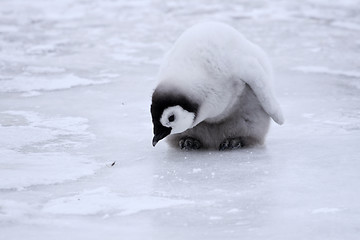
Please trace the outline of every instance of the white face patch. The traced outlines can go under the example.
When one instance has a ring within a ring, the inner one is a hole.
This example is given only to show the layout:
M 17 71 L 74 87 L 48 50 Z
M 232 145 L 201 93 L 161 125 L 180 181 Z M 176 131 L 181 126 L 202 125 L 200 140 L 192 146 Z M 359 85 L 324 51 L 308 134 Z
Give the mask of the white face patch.
M 178 133 L 180 133 L 192 127 L 194 122 L 195 116 L 195 114 L 183 109 L 182 107 L 178 106 L 175 106 L 167 108 L 163 111 L 160 121 L 163 126 L 172 128 L 171 134 Z

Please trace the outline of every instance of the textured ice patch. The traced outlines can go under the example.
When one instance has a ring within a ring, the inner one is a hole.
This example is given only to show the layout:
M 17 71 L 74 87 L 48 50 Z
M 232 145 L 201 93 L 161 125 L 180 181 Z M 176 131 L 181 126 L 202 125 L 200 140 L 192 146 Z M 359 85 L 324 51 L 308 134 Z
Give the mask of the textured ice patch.
M 28 76 L 24 75 L 17 77 L 12 78 L 14 79 L 8 79 L 0 81 L 0 92 L 19 93 L 32 93 L 36 91 L 50 91 L 67 89 L 78 86 L 85 86 L 101 84 L 108 83 L 108 80 L 92 80 L 78 77 L 72 74 L 61 76 L 56 77 L 52 76 L 53 77 L 47 76 L 49 77 L 41 76 Z
M 315 209 L 311 212 L 314 214 L 330 214 L 337 213 L 341 211 L 341 209 L 337 208 L 317 208 L 319 209 Z
M 106 188 L 101 188 L 93 190 L 87 191 L 71 196 L 54 199 L 45 204 L 43 211 L 54 214 L 89 215 L 102 214 L 111 212 L 117 215 L 128 215 L 137 213 L 143 211 L 153 210 L 187 204 L 192 204 L 193 202 L 187 200 L 148 196 L 141 196 L 125 197 L 115 193 Z
M 19 30 L 17 26 L 4 25 L 0 25 L 0 33 L 13 33 L 18 31 Z
M 0 137 L 0 145 L 2 148 L 13 149 L 20 148 L 24 146 L 43 142 L 53 140 L 56 138 L 55 135 L 53 135 L 51 130 L 42 128 L 38 128 L 30 126 L 14 126 L 4 127 L 0 125 L 0 135 L 4 137 Z
M 0 182 L 0 189 L 20 189 L 34 185 L 42 185 L 60 183 L 70 180 L 75 180 L 83 176 L 93 174 L 100 166 L 94 162 L 92 160 L 82 156 L 76 156 L 61 152 L 45 153 L 28 153 L 26 154 L 9 150 L 0 150 L 0 174 L 2 179 Z
M 333 26 L 343 28 L 345 29 L 352 30 L 360 31 L 360 24 L 354 23 L 355 22 L 339 21 L 335 21 L 330 24 Z
M 3 138 L 0 138 L 0 147 L 8 149 L 15 149 L 21 151 L 59 151 L 60 149 L 86 146 L 89 141 L 93 140 L 95 136 L 87 131 L 88 126 L 87 119 L 76 117 L 44 117 L 34 112 L 20 111 L 8 111 L 4 112 L 0 112 L 0 134 Z
M 34 112 L 18 111 L 8 111 L 6 112 L 0 112 L 0 152 L 0 175 L 2 180 L 0 182 L 0 189 L 19 189 L 33 185 L 58 183 L 70 180 L 74 180 L 87 175 L 91 174 L 101 166 L 90 158 L 68 153 L 86 146 L 96 137 L 87 131 L 87 119 L 75 117 L 44 117 Z
M 56 67 L 38 66 L 29 66 L 24 69 L 27 73 L 32 74 L 49 74 L 60 73 L 64 73 L 66 70 L 63 68 Z
M 192 171 L 192 173 L 199 173 L 203 170 L 200 168 L 194 168 Z
M 129 55 L 122 53 L 118 54 L 114 53 L 112 56 L 114 60 L 121 62 L 126 62 L 127 64 L 131 64 L 138 65 L 146 63 L 151 64 L 159 64 L 160 60 L 161 59 L 151 59 L 147 57 L 142 56 L 138 56 L 127 54 Z
M 321 66 L 297 66 L 299 67 L 294 67 L 293 70 L 294 70 L 306 73 L 318 73 L 323 74 L 338 75 L 347 77 L 360 78 L 360 71 L 351 71 L 337 70 L 331 69 L 327 67 Z
M 24 202 L 20 201 L 15 201 L 11 200 L 1 199 L 0 202 L 0 223 L 5 222 L 10 222 L 15 221 L 20 219 L 24 219 L 25 216 L 34 213 L 34 207 Z
M 229 209 L 226 213 L 230 214 L 234 214 L 239 212 L 241 211 L 237 208 L 231 208 L 233 209 Z

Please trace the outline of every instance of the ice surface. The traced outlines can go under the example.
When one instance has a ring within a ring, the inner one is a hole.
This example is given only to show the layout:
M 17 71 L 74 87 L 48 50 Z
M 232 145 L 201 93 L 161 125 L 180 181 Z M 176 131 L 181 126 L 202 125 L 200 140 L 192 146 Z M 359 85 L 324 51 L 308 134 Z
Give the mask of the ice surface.
M 158 197 L 146 196 L 125 197 L 119 196 L 110 190 L 101 188 L 89 191 L 86 191 L 74 196 L 60 198 L 49 201 L 43 208 L 44 212 L 56 214 L 66 214 L 87 215 L 91 215 L 106 212 L 116 215 L 126 215 L 138 213 L 139 211 L 154 210 L 160 208 L 167 208 L 178 205 L 191 204 L 192 201 L 171 199 Z
M 197 239 L 337 239 L 358 239 L 360 235 L 360 144 L 360 30 L 360 4 L 357 0 L 335 1 L 314 0 L 298 1 L 157 1 L 98 1 L 2 0 L 0 7 L 0 239 Z M 180 33 L 193 24 L 205 20 L 217 20 L 229 23 L 265 49 L 275 66 L 276 92 L 285 114 L 286 123 L 282 126 L 272 125 L 265 146 L 232 152 L 203 151 L 199 152 L 183 152 L 169 148 L 164 141 L 152 148 L 152 127 L 149 107 L 160 59 Z
M 17 76 L 11 79 L 7 80 L 1 80 L 1 90 L 4 92 L 23 92 L 42 91 L 61 90 L 69 88 L 76 86 L 83 86 L 95 84 L 104 83 L 105 82 L 96 82 L 89 80 L 80 78 L 73 75 L 70 75 L 62 77 L 57 77 L 53 79 L 46 77 L 41 78 L 25 77 Z

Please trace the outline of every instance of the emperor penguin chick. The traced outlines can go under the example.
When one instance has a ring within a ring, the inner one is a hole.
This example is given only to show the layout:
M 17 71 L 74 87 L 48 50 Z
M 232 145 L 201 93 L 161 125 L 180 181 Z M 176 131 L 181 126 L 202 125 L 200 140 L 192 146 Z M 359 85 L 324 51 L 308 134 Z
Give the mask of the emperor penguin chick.
M 232 149 L 259 144 L 263 144 L 266 135 L 268 131 L 271 117 L 277 124 L 282 124 L 284 120 L 280 107 L 275 98 L 271 87 L 272 69 L 265 53 L 256 45 L 247 40 L 242 34 L 230 26 L 220 23 L 211 22 L 196 25 L 184 32 L 175 43 L 172 49 L 167 53 L 159 71 L 158 78 L 159 82 L 152 96 L 151 112 L 154 130 L 153 147 L 166 136 L 170 144 L 187 150 L 203 148 L 216 148 L 222 150 Z

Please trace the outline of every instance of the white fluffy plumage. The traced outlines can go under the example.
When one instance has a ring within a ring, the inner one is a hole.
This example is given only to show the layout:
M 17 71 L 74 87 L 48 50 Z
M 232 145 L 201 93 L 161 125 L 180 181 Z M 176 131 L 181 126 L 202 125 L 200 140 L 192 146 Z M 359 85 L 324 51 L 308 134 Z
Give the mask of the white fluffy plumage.
M 183 33 L 175 43 L 173 47 L 166 55 L 158 75 L 159 83 L 153 95 L 152 111 L 155 136 L 155 121 L 159 120 L 154 111 L 164 112 L 169 107 L 176 104 L 176 100 L 172 101 L 172 95 L 176 96 L 180 95 L 196 106 L 195 112 L 196 116 L 191 124 L 187 124 L 187 130 L 181 133 L 172 134 L 169 138 L 170 143 L 183 145 L 186 139 L 190 139 L 189 145 L 193 144 L 205 147 L 218 147 L 223 148 L 226 143 L 229 147 L 251 145 L 258 143 L 262 143 L 268 130 L 270 116 L 277 124 L 282 124 L 284 120 L 281 110 L 274 96 L 271 85 L 272 81 L 272 69 L 266 54 L 256 45 L 247 40 L 240 32 L 225 24 L 212 22 L 195 25 Z M 178 118 L 182 114 L 175 111 L 173 115 Z M 180 100 L 178 106 L 183 107 Z M 162 104 L 158 104 L 159 97 Z M 167 98 L 171 103 L 167 104 Z

